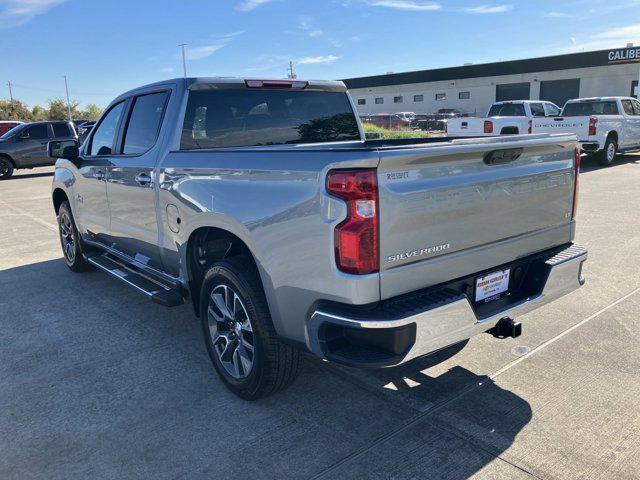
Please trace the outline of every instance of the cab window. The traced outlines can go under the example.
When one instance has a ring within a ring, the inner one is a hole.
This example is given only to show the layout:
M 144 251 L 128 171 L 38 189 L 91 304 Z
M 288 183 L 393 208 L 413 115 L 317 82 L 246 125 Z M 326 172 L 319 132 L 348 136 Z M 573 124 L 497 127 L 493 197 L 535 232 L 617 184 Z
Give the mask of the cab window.
M 530 106 L 532 116 L 537 117 L 544 117 L 545 113 L 544 108 L 542 103 L 531 103 Z
M 123 112 L 124 102 L 120 102 L 111 108 L 107 114 L 105 115 L 95 131 L 88 151 L 88 155 L 100 156 L 105 155 L 111 155 L 118 125 Z
M 45 139 L 49 138 L 48 125 L 46 124 L 37 124 L 24 129 L 20 137 L 26 137 L 30 139 Z
M 126 131 L 123 152 L 125 154 L 138 154 L 146 152 L 155 144 L 162 118 L 167 92 L 159 92 L 136 97 L 133 106 Z
M 554 104 L 550 103 L 546 103 L 547 115 L 548 116 L 552 117 L 556 117 L 560 115 L 560 108 L 558 107 Z

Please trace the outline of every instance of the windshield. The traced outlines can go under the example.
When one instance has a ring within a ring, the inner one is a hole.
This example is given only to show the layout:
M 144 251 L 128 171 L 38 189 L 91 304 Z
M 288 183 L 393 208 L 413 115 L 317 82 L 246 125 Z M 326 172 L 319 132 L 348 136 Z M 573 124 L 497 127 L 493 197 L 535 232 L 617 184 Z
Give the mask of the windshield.
M 619 114 L 616 102 L 614 101 L 591 101 L 589 102 L 581 102 L 567 103 L 563 109 L 562 116 L 567 116 L 571 117 L 580 116 L 605 115 L 617 115 Z
M 490 109 L 488 115 L 489 117 L 506 116 L 510 117 L 517 116 L 526 116 L 525 112 L 524 105 L 520 104 L 505 103 L 503 104 L 494 104 Z
M 11 137 L 23 130 L 27 125 L 26 122 L 25 124 L 21 124 L 11 129 L 1 136 L 0 135 L 0 139 L 6 139 Z

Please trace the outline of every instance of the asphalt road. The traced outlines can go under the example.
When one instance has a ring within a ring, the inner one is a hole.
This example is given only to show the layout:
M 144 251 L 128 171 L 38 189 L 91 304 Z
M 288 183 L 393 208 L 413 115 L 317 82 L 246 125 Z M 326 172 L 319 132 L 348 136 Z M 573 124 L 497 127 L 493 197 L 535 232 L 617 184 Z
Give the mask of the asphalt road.
M 210 367 L 197 321 L 187 306 L 169 310 L 154 304 L 102 273 L 75 274 L 67 270 L 61 256 L 49 194 L 52 168 L 21 172 L 0 184 L 0 479 L 173 478 L 262 478 L 527 479 L 639 479 L 640 471 L 640 156 L 625 156 L 613 167 L 600 169 L 586 161 L 582 173 L 577 241 L 590 248 L 584 288 L 523 318 L 523 334 L 519 339 L 497 340 L 485 334 L 475 338 L 455 356 L 449 351 L 396 370 L 364 371 L 341 368 L 309 359 L 292 389 L 260 402 L 243 402 L 227 392 Z

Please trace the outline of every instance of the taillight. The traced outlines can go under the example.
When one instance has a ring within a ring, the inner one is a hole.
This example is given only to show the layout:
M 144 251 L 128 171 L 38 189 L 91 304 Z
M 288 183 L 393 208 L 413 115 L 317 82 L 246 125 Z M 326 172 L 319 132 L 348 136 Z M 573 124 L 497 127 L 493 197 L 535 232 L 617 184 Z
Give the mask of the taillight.
M 578 199 L 579 183 L 579 173 L 581 161 L 581 147 L 576 147 L 574 155 L 574 167 L 575 171 L 574 182 L 574 191 L 573 200 L 572 215 L 572 219 L 576 219 Z
M 591 136 L 596 135 L 597 131 L 597 125 L 598 119 L 595 117 L 590 117 L 588 135 Z
M 528 134 L 531 134 L 532 132 L 532 120 L 529 120 L 528 123 Z
M 484 120 L 484 133 L 493 133 L 493 122 L 491 121 L 486 120 L 485 122 Z
M 265 88 L 276 89 L 280 88 L 285 89 L 303 89 L 308 86 L 308 82 L 301 80 L 277 80 L 255 79 L 245 79 L 245 86 L 249 88 Z
M 378 217 L 377 205 L 378 195 L 376 169 L 358 169 L 356 170 L 335 170 L 328 172 L 326 188 L 329 193 L 346 201 L 347 205 L 347 218 L 336 227 L 334 236 L 336 265 L 341 271 L 352 274 L 367 274 L 379 272 Z

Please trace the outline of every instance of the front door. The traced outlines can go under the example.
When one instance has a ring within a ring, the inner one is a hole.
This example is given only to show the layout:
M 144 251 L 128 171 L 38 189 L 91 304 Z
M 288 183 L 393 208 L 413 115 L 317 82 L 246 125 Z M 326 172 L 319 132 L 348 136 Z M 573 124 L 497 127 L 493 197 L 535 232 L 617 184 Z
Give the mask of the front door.
M 47 148 L 47 144 L 50 138 L 50 132 L 48 123 L 37 123 L 27 127 L 16 137 L 17 147 L 15 154 L 20 167 L 34 167 L 49 164 L 53 164 L 54 160 L 48 157 Z
M 164 110 L 168 96 L 167 90 L 137 96 L 131 100 L 128 116 L 120 141 L 121 145 L 120 155 L 114 157 L 107 173 L 107 192 L 111 215 L 110 237 L 116 249 L 143 265 L 158 269 L 162 268 L 158 236 L 158 227 L 156 213 L 156 179 L 154 173 L 160 150 L 157 140 L 159 135 Z
M 81 234 L 87 239 L 109 245 L 110 212 L 107 197 L 106 181 L 108 169 L 112 164 L 114 157 L 117 135 L 124 113 L 125 102 L 120 102 L 112 107 L 101 119 L 90 140 L 83 148 L 79 161 L 77 181 L 74 188 L 77 222 Z

